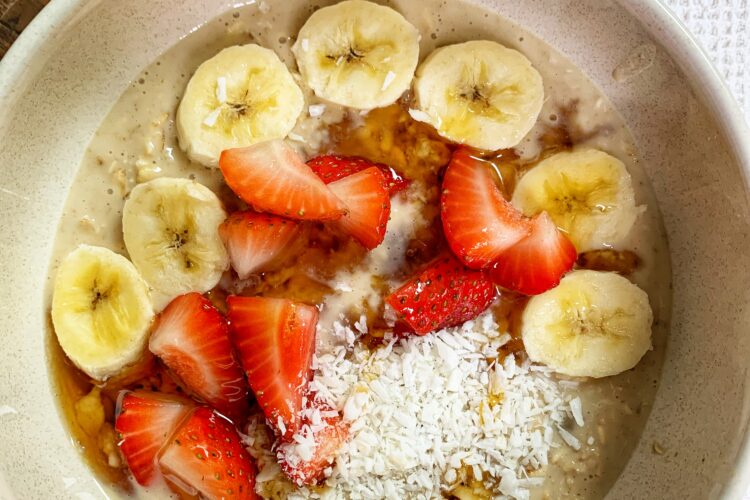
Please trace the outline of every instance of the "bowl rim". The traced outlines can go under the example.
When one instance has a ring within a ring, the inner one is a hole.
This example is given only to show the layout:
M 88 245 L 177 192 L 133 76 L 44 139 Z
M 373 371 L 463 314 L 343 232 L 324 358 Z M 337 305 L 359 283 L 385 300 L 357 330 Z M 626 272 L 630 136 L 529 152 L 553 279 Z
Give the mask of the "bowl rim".
M 750 130 L 739 105 L 703 48 L 663 0 L 614 0 L 632 14 L 678 65 L 687 78 L 693 90 L 711 114 L 723 136 L 728 141 L 728 147 L 744 178 L 746 196 L 750 198 Z M 56 38 L 81 16 L 105 0 L 51 0 L 18 37 L 0 61 L 0 109 L 12 102 L 15 96 L 24 92 L 27 84 L 33 79 L 35 71 L 25 61 L 31 58 L 45 60 L 53 53 Z M 724 485 L 720 494 L 723 498 L 740 499 L 745 495 L 750 484 L 750 474 L 742 473 L 750 470 L 750 434 L 746 410 L 743 414 L 743 433 L 729 479 Z M 6 483 L 4 476 L 0 472 L 0 493 L 15 496 Z M 745 393 L 743 407 L 747 410 L 750 403 Z M 39 68 L 44 64 L 35 64 Z

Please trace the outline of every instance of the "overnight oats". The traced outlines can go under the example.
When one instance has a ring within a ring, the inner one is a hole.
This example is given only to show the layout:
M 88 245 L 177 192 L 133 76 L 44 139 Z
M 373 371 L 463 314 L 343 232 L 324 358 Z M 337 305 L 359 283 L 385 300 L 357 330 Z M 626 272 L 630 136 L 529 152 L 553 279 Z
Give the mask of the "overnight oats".
M 600 498 L 608 491 L 636 445 L 656 391 L 669 318 L 670 264 L 658 211 L 629 132 L 613 106 L 576 67 L 537 38 L 497 15 L 456 1 L 374 3 L 358 0 L 313 5 L 300 1 L 254 3 L 229 12 L 186 35 L 131 82 L 92 139 L 72 188 L 59 228 L 50 276 L 51 318 L 49 352 L 61 414 L 99 481 L 121 495 L 148 498 Z

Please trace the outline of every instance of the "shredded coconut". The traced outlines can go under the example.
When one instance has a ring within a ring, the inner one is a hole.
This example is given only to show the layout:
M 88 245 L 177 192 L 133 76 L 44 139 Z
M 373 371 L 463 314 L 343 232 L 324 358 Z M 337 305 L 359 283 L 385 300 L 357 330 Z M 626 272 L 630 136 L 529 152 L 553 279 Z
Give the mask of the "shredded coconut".
M 304 143 L 306 142 L 304 138 L 300 135 L 296 133 L 292 132 L 288 133 L 288 138 L 292 140 L 297 142 Z
M 226 77 L 217 77 L 217 85 L 216 96 L 219 103 L 223 104 L 227 102 L 227 82 Z
M 203 123 L 204 124 L 209 127 L 213 127 L 216 123 L 221 112 L 221 109 L 222 108 L 218 107 L 215 109 L 204 118 Z
M 381 91 L 385 91 L 392 83 L 395 79 L 396 75 L 393 71 L 388 71 L 388 72 L 384 78 L 381 88 Z
M 425 112 L 417 109 L 409 109 L 408 112 L 413 119 L 420 122 L 427 123 L 431 123 L 431 119 L 429 115 Z
M 583 415 L 582 410 L 582 405 L 580 397 L 574 397 L 569 403 L 571 412 L 576 423 L 579 427 L 583 427 L 584 423 Z
M 564 391 L 547 368 L 517 361 L 511 354 L 501 364 L 491 361 L 510 336 L 500 330 L 489 312 L 472 321 L 422 337 L 390 338 L 385 346 L 375 351 L 344 341 L 318 349 L 314 357 L 315 375 L 310 388 L 342 412 L 344 419 L 350 423 L 350 438 L 342 448 L 326 482 L 329 498 L 439 498 L 449 489 L 473 478 L 483 481 L 489 490 L 501 492 L 501 498 L 528 498 L 530 489 L 542 483 L 543 477 L 529 477 L 528 473 L 546 467 L 550 448 L 559 446 L 555 434 L 572 448 L 580 447 L 578 439 L 562 427 L 580 403 L 567 403 Z M 267 470 L 257 441 L 249 448 L 259 462 L 258 489 L 265 492 L 283 481 L 277 468 Z M 342 321 L 333 324 L 331 337 L 343 339 L 356 338 L 366 327 L 364 315 L 352 327 Z M 296 491 L 285 490 L 286 498 L 320 498 L 321 492 L 302 488 Z M 251 425 L 248 434 L 259 430 Z
M 317 104 L 313 105 L 310 105 L 308 108 L 309 115 L 312 117 L 316 117 L 320 116 L 325 112 L 326 108 L 327 107 L 323 104 Z

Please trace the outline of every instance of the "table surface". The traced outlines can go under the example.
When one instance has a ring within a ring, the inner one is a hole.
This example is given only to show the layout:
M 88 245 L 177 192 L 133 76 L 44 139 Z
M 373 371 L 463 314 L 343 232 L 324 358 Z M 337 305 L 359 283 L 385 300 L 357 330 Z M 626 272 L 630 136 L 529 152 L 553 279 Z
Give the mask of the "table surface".
M 746 119 L 750 122 L 750 69 L 746 69 L 746 64 L 750 62 L 750 0 L 665 0 L 677 17 L 681 19 L 702 45 L 733 93 L 739 104 L 744 110 Z M 16 38 L 49 0 L 0 0 L 0 59 Z M 750 491 L 744 499 L 750 500 Z

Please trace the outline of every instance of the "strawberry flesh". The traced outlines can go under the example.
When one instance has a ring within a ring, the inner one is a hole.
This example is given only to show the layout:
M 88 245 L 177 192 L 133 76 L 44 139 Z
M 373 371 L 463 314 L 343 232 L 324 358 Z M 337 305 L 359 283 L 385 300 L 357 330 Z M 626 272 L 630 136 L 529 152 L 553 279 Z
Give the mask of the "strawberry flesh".
M 543 212 L 531 220 L 532 228 L 531 234 L 519 242 L 502 254 L 490 272 L 490 276 L 495 283 L 503 287 L 528 295 L 538 295 L 558 285 L 561 277 L 573 267 L 577 254 L 575 247 L 565 235 L 561 233 L 547 213 Z
M 503 252 L 528 235 L 530 231 L 529 221 L 506 200 L 496 182 L 491 163 L 483 160 L 469 149 L 465 147 L 459 147 L 454 153 L 445 173 L 441 201 L 441 217 L 446 238 L 455 255 L 465 264 L 471 268 L 482 269 L 490 266 Z
M 191 394 L 204 401 L 235 421 L 240 422 L 246 415 L 248 407 L 248 388 L 242 370 L 233 353 L 227 321 L 213 306 L 210 301 L 198 293 L 193 292 L 180 296 L 173 300 L 159 316 L 149 343 L 149 349 L 160 358 Z
M 383 173 L 387 189 L 391 196 L 405 190 L 410 184 L 409 180 L 401 176 L 392 168 L 385 164 L 372 162 L 364 158 L 353 156 L 323 155 L 311 159 L 307 163 L 316 174 L 327 184 L 337 181 L 348 176 L 362 171 L 372 167 L 377 167 Z
M 311 367 L 318 313 L 316 308 L 285 299 L 230 296 L 227 300 L 229 318 L 235 343 L 250 386 L 268 421 L 278 435 L 291 435 L 299 429 L 303 395 L 312 373 Z
M 254 499 L 259 498 L 254 491 L 256 470 L 255 464 L 244 447 L 237 431 L 230 421 L 211 409 L 204 407 L 198 407 L 187 417 L 171 437 L 159 456 L 159 465 L 165 478 L 188 494 L 198 494 L 210 499 L 228 498 L 239 499 Z
M 345 212 L 345 206 L 325 185 L 302 160 L 295 150 L 280 139 L 256 144 L 248 147 L 225 150 L 221 153 L 219 165 L 226 182 L 235 194 L 258 211 L 301 220 L 334 220 L 340 218 Z
M 256 213 L 250 210 L 232 213 L 219 227 L 219 234 L 228 252 L 232 267 L 237 273 L 240 279 L 245 279 L 251 274 L 261 270 L 280 256 L 299 232 L 300 226 L 298 222 L 276 216 Z
M 299 486 L 312 485 L 317 483 L 325 478 L 326 469 L 331 468 L 340 448 L 349 436 L 349 424 L 344 422 L 339 412 L 327 404 L 312 397 L 307 407 L 302 411 L 302 424 L 299 437 L 306 438 L 311 438 L 312 446 L 307 445 L 308 439 L 303 439 L 302 444 L 292 438 L 282 439 L 277 449 L 277 458 L 285 475 Z
M 465 266 L 448 251 L 431 262 L 421 271 L 389 296 L 386 301 L 419 336 L 439 329 L 460 324 L 476 317 L 492 303 L 496 294 L 495 286 L 482 272 L 470 269 Z
M 371 167 L 331 183 L 329 187 L 346 205 L 348 210 L 347 214 L 332 224 L 353 237 L 369 250 L 378 246 L 383 240 L 385 236 L 387 223 L 390 215 L 390 196 L 385 186 L 385 180 L 381 170 L 375 167 Z
M 143 391 L 134 392 L 122 391 L 118 399 L 118 407 L 115 426 L 119 439 L 118 445 L 126 461 L 135 480 L 143 486 L 152 485 L 159 476 L 156 459 L 158 453 L 175 430 L 177 426 L 187 415 L 193 406 L 190 401 L 153 392 Z

